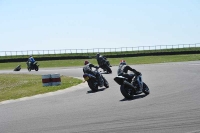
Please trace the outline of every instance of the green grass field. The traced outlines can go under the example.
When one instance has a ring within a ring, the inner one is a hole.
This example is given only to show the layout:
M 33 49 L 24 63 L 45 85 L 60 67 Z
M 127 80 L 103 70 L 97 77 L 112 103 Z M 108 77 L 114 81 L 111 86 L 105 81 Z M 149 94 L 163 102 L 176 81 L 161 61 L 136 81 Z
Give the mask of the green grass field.
M 109 62 L 110 60 L 111 65 L 118 65 L 120 60 L 123 59 L 125 59 L 128 64 L 144 64 L 157 63 L 174 62 L 191 61 L 200 60 L 200 54 L 189 54 L 187 55 L 174 55 L 156 56 L 146 56 L 136 57 L 118 58 L 108 58 Z M 75 59 L 73 60 L 59 60 L 45 61 L 41 61 L 37 62 L 41 65 L 38 67 L 43 68 L 61 67 L 84 66 L 83 65 L 85 59 Z M 0 70 L 10 69 L 14 69 L 16 66 L 20 64 L 22 68 L 22 69 L 26 69 L 26 62 L 11 62 L 9 63 L 0 63 Z M 96 59 L 88 59 L 90 62 L 96 65 L 97 65 L 97 63 Z

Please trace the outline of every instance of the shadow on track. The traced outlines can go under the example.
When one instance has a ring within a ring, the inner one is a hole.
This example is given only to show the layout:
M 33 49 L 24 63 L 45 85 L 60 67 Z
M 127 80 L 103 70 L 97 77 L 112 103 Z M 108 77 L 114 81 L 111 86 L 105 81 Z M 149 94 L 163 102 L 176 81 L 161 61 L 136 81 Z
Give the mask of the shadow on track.
M 147 96 L 146 94 L 143 94 L 134 96 L 133 97 L 132 99 L 127 99 L 125 98 L 119 101 L 130 101 L 139 99 L 143 98 Z
M 95 92 L 91 90 L 87 91 L 87 94 L 92 93 L 96 93 L 102 91 L 103 91 L 108 88 L 101 88 L 100 90 L 99 88 L 97 92 Z

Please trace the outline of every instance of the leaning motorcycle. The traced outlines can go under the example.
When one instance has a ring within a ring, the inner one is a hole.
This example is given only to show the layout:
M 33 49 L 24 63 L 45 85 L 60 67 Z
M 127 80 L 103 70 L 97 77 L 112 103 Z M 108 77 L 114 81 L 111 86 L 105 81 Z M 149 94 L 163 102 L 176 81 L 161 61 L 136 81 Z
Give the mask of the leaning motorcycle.
M 29 64 L 28 60 L 27 62 L 26 65 L 27 63 L 27 68 L 29 72 L 32 70 L 38 71 L 39 70 L 39 66 L 38 62 L 35 61 L 32 65 L 29 65 Z
M 128 99 L 132 99 L 134 95 L 138 95 L 142 93 L 144 93 L 146 95 L 150 94 L 150 91 L 148 86 L 143 82 L 142 78 L 142 74 L 138 75 L 134 75 L 133 79 L 133 83 L 131 83 L 132 79 L 131 81 L 128 79 L 122 76 L 118 76 L 114 78 L 114 81 L 120 85 L 120 90 L 123 96 Z M 141 90 L 143 91 L 138 91 Z
M 92 91 L 97 92 L 98 90 L 99 85 L 98 78 L 95 76 L 91 74 L 85 73 L 83 75 L 84 80 L 87 81 L 88 85 Z M 109 88 L 109 84 L 107 80 L 106 81 L 105 77 L 102 76 L 104 75 L 101 75 L 103 79 L 104 82 L 104 86 L 107 88 Z M 98 70 L 100 68 L 96 68 L 95 71 L 99 73 Z

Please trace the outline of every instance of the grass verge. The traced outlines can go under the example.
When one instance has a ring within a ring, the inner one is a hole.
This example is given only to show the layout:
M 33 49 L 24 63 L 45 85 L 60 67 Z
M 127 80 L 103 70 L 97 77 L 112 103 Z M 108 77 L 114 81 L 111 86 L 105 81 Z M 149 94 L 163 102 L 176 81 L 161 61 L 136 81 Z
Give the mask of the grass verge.
M 16 99 L 24 97 L 31 96 L 44 93 L 51 92 L 64 89 L 69 87 L 77 85 L 83 82 L 82 81 L 82 80 L 71 77 L 61 76 L 61 85 L 57 86 L 49 86 L 43 87 L 41 75 L 28 75 L 28 76 L 25 74 L 0 74 L 0 102 L 5 100 Z

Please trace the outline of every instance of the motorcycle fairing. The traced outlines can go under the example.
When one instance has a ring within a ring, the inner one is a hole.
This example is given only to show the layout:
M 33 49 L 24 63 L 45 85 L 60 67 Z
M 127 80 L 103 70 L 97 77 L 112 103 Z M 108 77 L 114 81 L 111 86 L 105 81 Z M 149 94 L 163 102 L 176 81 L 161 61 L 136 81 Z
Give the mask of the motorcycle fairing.
M 124 80 L 126 79 L 128 79 L 122 76 L 118 76 L 114 78 L 115 82 L 119 84 L 119 85 L 123 85 Z

